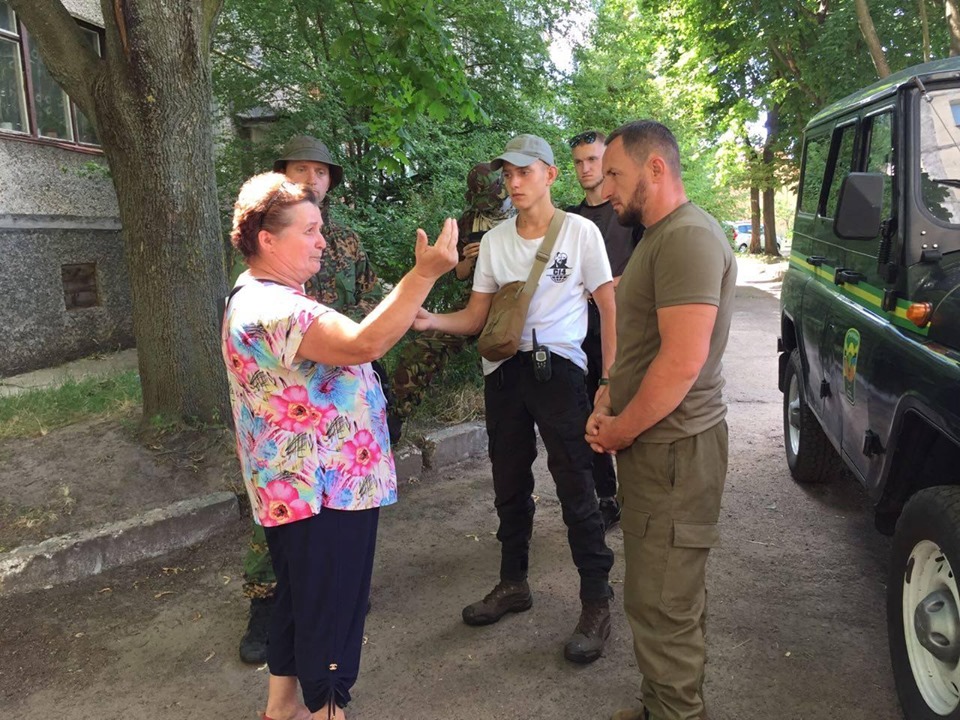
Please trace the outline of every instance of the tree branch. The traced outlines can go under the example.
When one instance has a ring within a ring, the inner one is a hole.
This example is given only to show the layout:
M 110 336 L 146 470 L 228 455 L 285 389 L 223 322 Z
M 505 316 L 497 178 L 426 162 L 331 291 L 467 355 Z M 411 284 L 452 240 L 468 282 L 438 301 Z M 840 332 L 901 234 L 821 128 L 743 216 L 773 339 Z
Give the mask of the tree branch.
M 957 0 L 945 0 L 945 19 L 948 27 L 950 38 L 950 57 L 960 55 L 960 12 L 958 12 L 958 7 Z
M 203 50 L 208 53 L 212 48 L 217 22 L 225 0 L 202 0 L 203 23 L 204 35 L 203 37 L 205 46 Z
M 856 11 L 861 32 L 867 45 L 879 77 L 884 78 L 890 75 L 891 71 L 887 62 L 868 7 L 867 0 L 855 0 Z
M 821 100 L 815 92 L 803 81 L 801 72 L 794 58 L 786 54 L 775 45 L 777 44 L 770 42 L 768 46 L 771 53 L 793 76 L 797 86 L 813 103 L 819 105 Z
M 45 65 L 53 77 L 87 116 L 95 122 L 93 91 L 101 60 L 86 44 L 79 26 L 59 0 L 7 0 L 29 33 L 31 41 L 37 46 Z

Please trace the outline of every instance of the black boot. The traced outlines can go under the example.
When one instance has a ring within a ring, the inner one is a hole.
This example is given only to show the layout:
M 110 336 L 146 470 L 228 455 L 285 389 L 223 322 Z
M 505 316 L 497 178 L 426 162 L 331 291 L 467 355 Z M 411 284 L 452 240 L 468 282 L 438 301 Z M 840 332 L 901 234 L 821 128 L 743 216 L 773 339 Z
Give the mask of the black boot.
M 609 607 L 609 599 L 582 601 L 582 612 L 577 626 L 564 648 L 564 656 L 572 662 L 583 664 L 591 663 L 601 656 L 605 642 L 611 632 L 611 621 Z
M 250 614 L 247 628 L 239 646 L 240 658 L 244 663 L 261 665 L 266 662 L 269 628 L 274 602 L 274 598 L 256 598 L 251 600 L 250 607 Z
M 496 622 L 509 612 L 517 613 L 525 611 L 532 607 L 532 597 L 527 581 L 517 582 L 500 581 L 483 599 L 464 608 L 462 612 L 463 621 L 468 625 L 475 626 L 488 625 Z
M 603 522 L 605 532 L 609 532 L 614 527 L 620 523 L 621 515 L 621 509 L 615 497 L 601 497 L 599 500 L 599 506 Z

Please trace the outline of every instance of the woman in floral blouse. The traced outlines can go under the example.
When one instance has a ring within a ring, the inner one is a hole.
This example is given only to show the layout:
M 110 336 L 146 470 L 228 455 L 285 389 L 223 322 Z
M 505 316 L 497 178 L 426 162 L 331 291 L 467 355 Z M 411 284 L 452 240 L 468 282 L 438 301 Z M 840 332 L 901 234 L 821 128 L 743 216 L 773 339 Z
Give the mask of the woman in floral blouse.
M 453 268 L 458 259 L 456 222 L 448 218 L 434 246 L 429 246 L 425 232 L 417 230 L 416 265 L 372 313 L 359 324 L 305 296 L 302 283 L 319 271 L 324 247 L 321 215 L 312 189 L 290 183 L 279 173 L 265 173 L 246 181 L 235 206 L 231 240 L 250 268 L 240 276 L 227 304 L 222 333 L 223 356 L 227 366 L 240 465 L 256 521 L 264 527 L 278 580 L 267 658 L 270 673 L 266 720 L 342 719 L 358 670 L 380 507 L 397 502 L 396 477 L 387 428 L 385 399 L 370 362 L 382 356 L 409 328 L 436 279 Z M 297 696 L 298 679 L 303 693 L 303 703 Z

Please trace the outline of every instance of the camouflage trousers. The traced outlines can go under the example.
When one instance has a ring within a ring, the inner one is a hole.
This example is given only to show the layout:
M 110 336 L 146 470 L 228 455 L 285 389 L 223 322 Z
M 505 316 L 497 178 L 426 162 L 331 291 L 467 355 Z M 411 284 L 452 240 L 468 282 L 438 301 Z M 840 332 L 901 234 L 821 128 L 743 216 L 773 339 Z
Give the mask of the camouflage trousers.
M 445 364 L 452 356 L 465 348 L 475 338 L 466 336 L 457 336 L 434 332 L 424 332 L 417 335 L 402 348 L 392 378 L 392 386 L 394 404 L 390 411 L 403 418 L 409 417 L 415 408 L 422 400 L 433 379 L 443 368 Z
M 244 579 L 243 594 L 250 599 L 256 599 L 269 598 L 273 596 L 276 584 L 276 578 L 263 527 L 254 523 L 249 549 L 243 563 Z

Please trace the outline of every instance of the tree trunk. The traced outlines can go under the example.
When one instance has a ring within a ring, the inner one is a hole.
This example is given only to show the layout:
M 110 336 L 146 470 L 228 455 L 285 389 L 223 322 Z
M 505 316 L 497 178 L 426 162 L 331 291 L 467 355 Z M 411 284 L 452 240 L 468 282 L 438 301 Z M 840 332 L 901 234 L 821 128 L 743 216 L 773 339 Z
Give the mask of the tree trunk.
M 945 18 L 948 26 L 950 37 L 950 56 L 955 56 L 960 55 L 960 7 L 957 0 L 945 0 Z
M 859 24 L 861 31 L 869 50 L 879 78 L 884 78 L 892 74 L 887 62 L 868 7 L 867 0 L 854 0 Z M 955 0 L 948 0 L 948 2 L 955 2 Z
M 748 251 L 751 254 L 761 253 L 760 234 L 759 230 L 762 223 L 760 205 L 760 190 L 758 186 L 753 184 L 750 189 L 751 221 L 751 239 Z
M 931 58 L 931 54 L 929 30 L 929 24 L 926 5 L 927 0 L 918 0 L 920 20 L 921 22 L 923 62 L 929 62 Z
M 775 205 L 776 180 L 775 167 L 775 156 L 774 149 L 779 135 L 779 105 L 775 104 L 768 110 L 766 125 L 767 135 L 763 146 L 762 159 L 764 167 L 764 183 L 762 197 L 764 233 L 764 254 L 771 256 L 778 256 Z
M 138 351 L 145 420 L 159 415 L 175 421 L 223 422 L 229 418 L 225 371 L 220 351 L 219 317 L 227 287 L 219 224 L 213 151 L 210 45 L 221 0 L 101 0 L 107 41 L 103 60 L 77 55 L 82 39 L 58 0 L 12 0 L 12 5 L 33 36 L 51 73 L 95 123 L 117 192 L 133 305 L 133 322 Z

